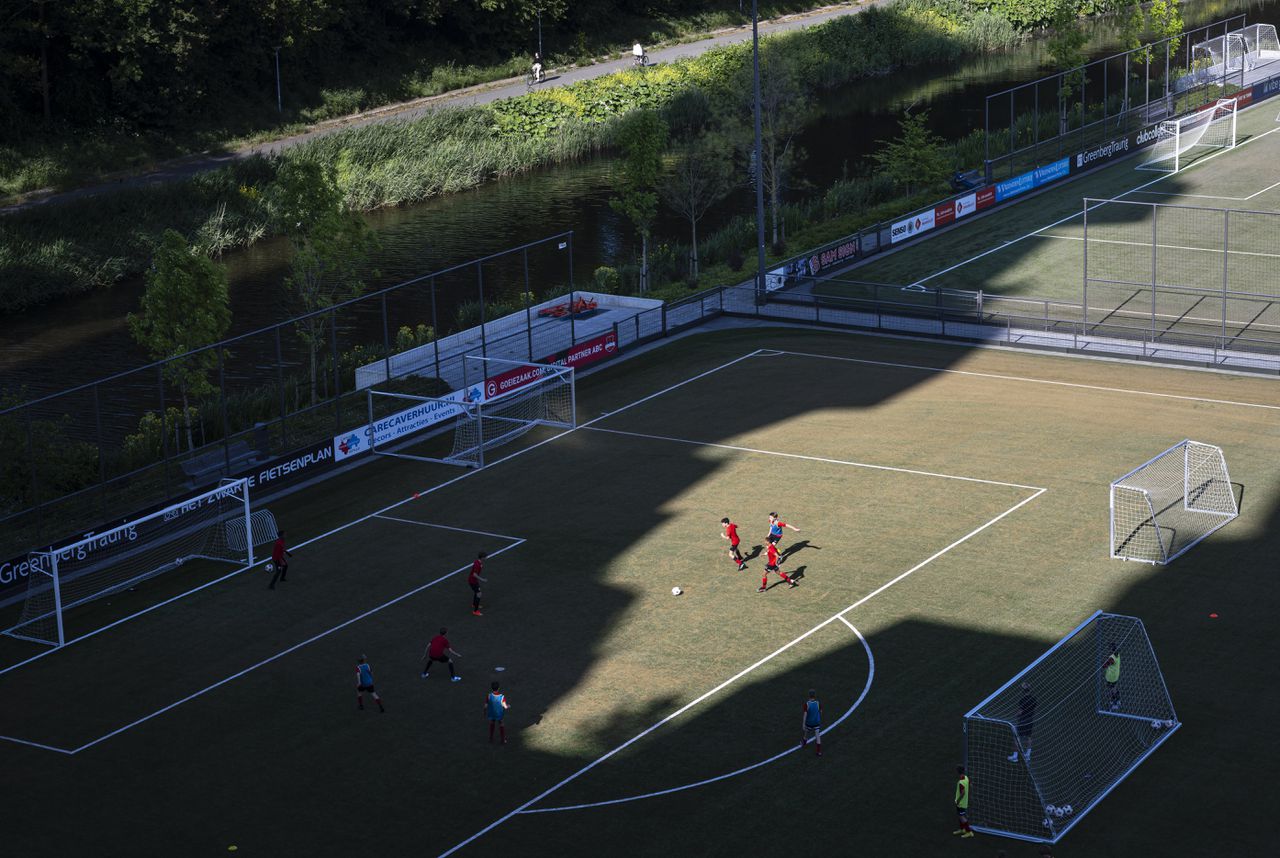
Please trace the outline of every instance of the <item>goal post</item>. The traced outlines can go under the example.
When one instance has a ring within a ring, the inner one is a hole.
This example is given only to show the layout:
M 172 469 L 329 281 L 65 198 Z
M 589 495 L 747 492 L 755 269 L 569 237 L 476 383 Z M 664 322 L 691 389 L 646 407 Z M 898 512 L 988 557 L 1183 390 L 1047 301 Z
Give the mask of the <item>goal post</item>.
M 1226 98 L 1179 119 L 1161 122 L 1156 128 L 1157 140 L 1136 169 L 1175 173 L 1191 163 L 1205 150 L 1233 148 L 1236 144 L 1237 99 Z
M 1223 450 L 1213 445 L 1185 439 L 1110 484 L 1110 557 L 1166 565 L 1239 515 L 1238 506 Z
M 368 388 L 370 448 L 375 454 L 478 468 L 484 467 L 486 452 L 510 442 L 539 426 L 570 429 L 576 426 L 576 390 L 574 369 L 560 365 L 467 355 L 463 359 L 463 385 L 460 390 L 440 398 Z M 433 446 L 421 445 L 426 438 L 448 433 L 449 437 Z
M 975 831 L 1030 841 L 1056 843 L 1180 727 L 1160 666 L 1143 623 L 1138 618 L 1097 611 L 964 716 L 964 764 L 972 786 L 968 815 Z
M 134 586 L 193 560 L 230 563 L 246 569 L 254 564 L 254 546 L 275 537 L 274 520 L 264 510 L 251 516 L 248 479 L 225 480 L 216 488 L 60 548 L 31 553 L 27 592 L 18 622 L 3 633 L 11 637 L 53 646 L 62 646 L 84 636 L 67 627 L 66 615 L 73 609 Z

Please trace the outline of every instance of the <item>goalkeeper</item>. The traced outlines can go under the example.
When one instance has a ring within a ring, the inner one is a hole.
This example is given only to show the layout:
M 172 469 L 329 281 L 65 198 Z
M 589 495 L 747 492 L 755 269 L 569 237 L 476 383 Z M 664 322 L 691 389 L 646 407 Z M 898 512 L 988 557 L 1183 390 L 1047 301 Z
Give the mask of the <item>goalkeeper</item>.
M 1121 662 L 1117 644 L 1113 642 L 1110 647 L 1110 654 L 1104 664 L 1104 674 L 1109 696 L 1109 709 L 1113 711 L 1119 709 L 1119 698 L 1118 683 L 1120 676 Z

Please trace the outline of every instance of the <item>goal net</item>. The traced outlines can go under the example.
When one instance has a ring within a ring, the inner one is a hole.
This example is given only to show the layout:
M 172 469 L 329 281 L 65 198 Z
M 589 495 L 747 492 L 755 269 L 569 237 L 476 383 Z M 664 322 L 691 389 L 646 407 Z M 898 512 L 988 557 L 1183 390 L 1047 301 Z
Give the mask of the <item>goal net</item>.
M 1222 450 L 1215 446 L 1185 439 L 1112 483 L 1110 489 L 1110 555 L 1114 558 L 1162 564 L 1169 562 L 1238 516 L 1238 507 Z
M 1214 104 L 1182 118 L 1163 122 L 1156 128 L 1157 140 L 1137 169 L 1170 172 L 1177 172 L 1208 151 L 1233 148 L 1236 144 L 1236 99 L 1221 99 Z
M 378 454 L 480 468 L 484 466 L 486 452 L 518 438 L 537 426 L 571 428 L 575 426 L 575 379 L 573 369 L 556 365 L 467 355 L 463 360 L 463 389 L 443 398 L 368 389 L 372 451 Z M 424 436 L 432 438 L 444 434 L 444 438 L 424 447 Z
M 965 767 L 972 787 L 968 815 L 974 830 L 1031 841 L 1057 842 L 1180 726 L 1157 659 L 1142 622 L 1138 618 L 1097 612 L 964 717 Z
M 56 550 L 32 553 L 27 594 L 18 623 L 4 632 L 14 637 L 59 647 L 79 637 L 67 626 L 66 617 L 70 610 L 125 589 L 197 559 L 229 563 L 244 567 L 253 566 L 253 546 L 274 537 L 274 532 L 265 532 L 263 517 L 250 521 L 248 480 L 226 480 L 219 487 L 114 528 L 93 535 Z

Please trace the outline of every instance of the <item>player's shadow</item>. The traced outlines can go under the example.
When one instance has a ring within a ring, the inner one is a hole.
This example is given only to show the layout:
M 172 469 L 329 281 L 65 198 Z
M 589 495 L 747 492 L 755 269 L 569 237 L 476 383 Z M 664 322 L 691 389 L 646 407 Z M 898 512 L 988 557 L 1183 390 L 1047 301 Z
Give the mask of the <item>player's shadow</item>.
M 791 571 L 785 570 L 790 578 L 797 581 L 804 577 L 806 566 L 801 566 Z M 771 590 L 778 586 L 786 585 L 787 581 L 779 580 L 772 582 L 766 586 L 766 591 Z
M 763 545 L 757 544 L 750 549 L 750 553 L 744 555 L 744 560 L 749 561 L 758 558 L 763 550 Z
M 792 579 L 799 581 L 805 578 L 806 574 L 807 565 L 801 565 L 788 573 Z
M 820 546 L 812 545 L 807 539 L 798 541 L 790 545 L 780 553 L 780 557 L 784 559 L 788 558 L 797 553 L 803 550 L 811 548 L 815 550 L 822 550 Z

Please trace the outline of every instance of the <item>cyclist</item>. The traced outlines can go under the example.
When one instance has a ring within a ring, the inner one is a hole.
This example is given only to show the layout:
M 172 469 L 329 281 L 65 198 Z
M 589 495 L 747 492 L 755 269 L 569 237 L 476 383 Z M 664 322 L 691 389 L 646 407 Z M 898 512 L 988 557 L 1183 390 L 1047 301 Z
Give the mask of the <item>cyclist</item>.
M 544 66 L 543 61 L 539 52 L 533 53 L 533 60 L 531 66 L 531 71 L 534 83 L 541 83 L 544 79 Z
M 635 66 L 644 66 L 647 62 L 647 57 L 640 42 L 636 41 L 633 45 L 632 52 Z

